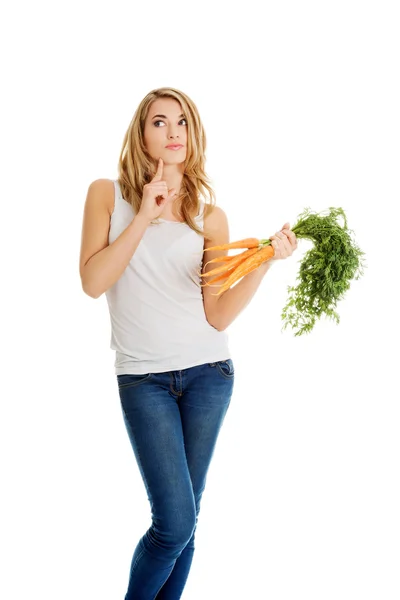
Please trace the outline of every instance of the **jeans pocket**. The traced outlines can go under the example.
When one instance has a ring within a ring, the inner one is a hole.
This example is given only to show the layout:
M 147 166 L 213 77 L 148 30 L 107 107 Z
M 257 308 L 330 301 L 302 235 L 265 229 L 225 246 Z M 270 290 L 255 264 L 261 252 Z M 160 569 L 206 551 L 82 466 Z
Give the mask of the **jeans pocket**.
M 117 374 L 117 380 L 119 389 L 123 389 L 134 386 L 138 385 L 151 378 L 152 373 L 148 373 L 146 374 Z
M 233 378 L 235 373 L 234 366 L 232 359 L 228 359 L 219 361 L 210 364 L 215 365 L 216 365 L 218 370 L 224 377 L 229 378 Z

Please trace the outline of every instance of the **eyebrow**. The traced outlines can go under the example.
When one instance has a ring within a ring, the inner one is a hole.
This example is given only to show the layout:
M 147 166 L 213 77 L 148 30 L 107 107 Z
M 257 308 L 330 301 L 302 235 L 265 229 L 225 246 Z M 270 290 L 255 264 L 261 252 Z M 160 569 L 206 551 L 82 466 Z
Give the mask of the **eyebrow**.
M 158 114 L 156 115 L 155 115 L 151 118 L 154 119 L 155 117 L 159 117 L 167 119 L 167 116 L 166 115 Z M 182 114 L 177 118 L 186 117 L 184 116 L 186 115 Z

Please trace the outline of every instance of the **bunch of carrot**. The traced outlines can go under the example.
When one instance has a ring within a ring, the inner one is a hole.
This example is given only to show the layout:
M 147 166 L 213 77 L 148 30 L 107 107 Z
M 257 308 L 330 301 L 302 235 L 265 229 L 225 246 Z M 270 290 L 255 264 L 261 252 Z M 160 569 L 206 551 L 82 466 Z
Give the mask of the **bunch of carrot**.
M 270 259 L 274 254 L 274 250 L 269 239 L 264 240 L 260 240 L 256 238 L 247 238 L 227 244 L 206 248 L 205 251 L 215 250 L 236 249 L 248 248 L 247 250 L 234 256 L 222 256 L 209 261 L 205 264 L 216 262 L 224 262 L 225 264 L 199 276 L 215 277 L 201 286 L 212 285 L 224 278 L 229 274 L 228 278 L 220 288 L 217 294 L 212 294 L 218 296 L 231 287 L 237 281 L 258 267 L 264 262 Z
M 342 208 L 331 208 L 326 212 L 316 213 L 307 208 L 299 217 L 292 230 L 298 238 L 312 240 L 315 246 L 304 255 L 297 278 L 301 282 L 295 287 L 289 287 L 289 299 L 282 312 L 282 318 L 285 322 L 284 328 L 289 324 L 297 331 L 295 336 L 311 331 L 317 319 L 323 314 L 339 322 L 339 317 L 335 309 L 338 300 L 342 298 L 349 287 L 351 278 L 358 279 L 363 270 L 362 258 L 364 254 L 353 241 L 347 226 L 346 216 Z M 232 249 L 247 249 L 234 256 L 224 256 L 216 258 L 206 263 L 223 262 L 222 266 L 200 275 L 202 277 L 215 277 L 203 285 L 212 285 L 228 276 L 216 295 L 219 296 L 240 279 L 259 267 L 264 262 L 271 259 L 275 253 L 270 239 L 246 238 L 238 241 L 205 249 L 205 251 Z M 338 222 L 338 218 L 343 218 L 343 223 Z

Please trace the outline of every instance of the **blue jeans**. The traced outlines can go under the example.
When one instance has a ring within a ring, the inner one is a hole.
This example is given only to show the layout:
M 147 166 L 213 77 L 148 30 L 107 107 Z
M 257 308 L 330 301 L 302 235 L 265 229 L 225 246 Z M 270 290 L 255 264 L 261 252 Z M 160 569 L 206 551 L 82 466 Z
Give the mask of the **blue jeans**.
M 130 374 L 117 375 L 122 412 L 128 434 L 147 493 L 152 513 L 152 524 L 137 544 L 131 563 L 128 587 L 124 600 L 179 600 L 187 580 L 195 548 L 195 534 L 202 495 L 205 488 L 207 472 L 214 452 L 218 435 L 231 400 L 234 383 L 234 369 L 232 358 L 212 363 L 206 363 L 181 370 L 134 375 Z

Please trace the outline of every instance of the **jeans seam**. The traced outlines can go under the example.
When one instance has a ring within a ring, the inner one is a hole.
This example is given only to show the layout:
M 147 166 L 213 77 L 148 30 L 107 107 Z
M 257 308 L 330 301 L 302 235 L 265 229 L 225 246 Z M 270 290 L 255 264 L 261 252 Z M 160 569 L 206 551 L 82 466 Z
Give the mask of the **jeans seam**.
M 119 389 L 123 389 L 136 386 L 141 384 L 142 383 L 151 379 L 152 375 L 151 372 L 148 376 L 140 380 L 131 382 L 129 383 L 121 383 L 117 380 L 118 385 Z
M 144 554 L 145 553 L 145 549 L 142 549 L 138 556 L 137 557 L 134 564 L 132 565 L 131 569 L 131 573 L 133 572 L 137 565 L 140 560 Z
M 217 361 L 219 362 L 215 363 L 220 373 L 227 379 L 233 379 L 234 377 L 234 371 L 233 371 L 230 373 L 225 373 L 218 363 L 221 362 L 225 362 L 223 363 L 228 364 L 227 361 Z

